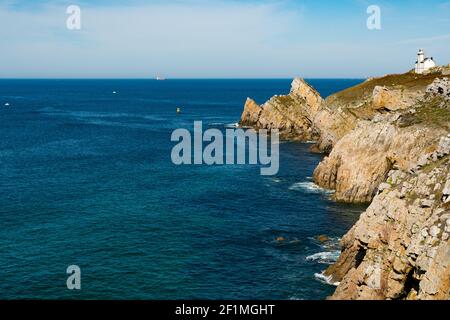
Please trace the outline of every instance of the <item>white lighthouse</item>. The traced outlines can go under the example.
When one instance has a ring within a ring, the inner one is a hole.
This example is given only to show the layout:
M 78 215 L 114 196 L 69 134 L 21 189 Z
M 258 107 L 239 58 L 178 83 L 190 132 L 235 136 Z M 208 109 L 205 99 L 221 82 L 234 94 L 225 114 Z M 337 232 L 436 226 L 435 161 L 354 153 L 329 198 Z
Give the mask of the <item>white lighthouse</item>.
M 431 56 L 431 58 L 425 58 L 425 54 L 423 49 L 420 49 L 418 53 L 418 57 L 415 66 L 415 71 L 417 74 L 421 74 L 430 69 L 436 66 L 436 64 Z

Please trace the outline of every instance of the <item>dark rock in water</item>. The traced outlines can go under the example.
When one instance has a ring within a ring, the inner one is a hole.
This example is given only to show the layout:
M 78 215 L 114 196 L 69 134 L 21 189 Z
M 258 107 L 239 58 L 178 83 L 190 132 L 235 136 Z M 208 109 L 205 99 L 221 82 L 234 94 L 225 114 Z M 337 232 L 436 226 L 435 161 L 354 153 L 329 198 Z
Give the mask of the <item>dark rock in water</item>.
M 313 153 L 321 154 L 322 153 L 327 153 L 323 151 L 317 143 L 316 143 L 311 146 L 310 145 L 309 151 Z
M 329 241 L 330 240 L 328 236 L 324 235 L 320 235 L 315 238 L 321 243 L 324 243 Z

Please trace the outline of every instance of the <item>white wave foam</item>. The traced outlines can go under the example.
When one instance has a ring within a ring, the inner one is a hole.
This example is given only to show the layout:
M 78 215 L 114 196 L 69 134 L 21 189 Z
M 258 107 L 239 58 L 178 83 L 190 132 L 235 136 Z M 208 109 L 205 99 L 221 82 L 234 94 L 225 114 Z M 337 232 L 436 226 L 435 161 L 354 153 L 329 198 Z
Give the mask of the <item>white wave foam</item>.
M 340 282 L 332 282 L 332 276 L 328 276 L 324 275 L 324 272 L 320 273 L 315 273 L 314 276 L 317 280 L 323 283 L 325 283 L 329 285 L 335 286 L 339 286 Z
M 283 180 L 278 177 L 274 176 L 276 177 L 272 177 L 266 178 L 267 180 L 274 184 L 277 183 L 281 183 Z
M 228 128 L 237 128 L 239 127 L 239 123 L 232 123 L 230 124 L 225 124 L 225 127 Z
M 312 193 L 333 193 L 333 191 L 322 188 L 312 182 L 298 182 L 300 183 L 295 183 L 289 187 L 289 190 L 297 191 L 299 190 L 306 191 Z
M 323 264 L 332 264 L 336 262 L 339 257 L 340 253 L 339 251 L 327 251 L 325 252 L 321 252 L 311 255 L 307 257 L 306 258 L 307 261 L 316 261 Z
M 322 246 L 322 248 L 328 251 L 338 251 L 338 253 L 341 247 L 340 244 L 341 239 L 339 238 L 330 238 L 329 241 L 325 242 Z
M 233 128 L 237 128 L 239 127 L 239 123 L 232 123 L 228 124 L 220 122 L 212 122 L 214 123 L 209 123 L 208 126 L 212 127 L 216 127 Z
M 328 238 L 324 241 L 319 241 L 317 236 L 313 237 L 309 237 L 307 238 L 316 244 L 319 244 L 320 246 L 321 247 L 327 251 L 331 251 L 338 250 L 340 249 L 340 245 L 341 239 L 340 237 L 326 237 Z

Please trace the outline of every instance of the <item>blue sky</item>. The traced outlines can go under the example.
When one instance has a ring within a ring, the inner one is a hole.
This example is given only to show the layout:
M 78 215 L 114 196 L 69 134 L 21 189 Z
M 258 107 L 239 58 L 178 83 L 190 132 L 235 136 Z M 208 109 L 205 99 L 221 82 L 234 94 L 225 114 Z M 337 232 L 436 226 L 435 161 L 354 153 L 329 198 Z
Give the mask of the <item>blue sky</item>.
M 295 76 L 310 78 L 354 78 L 404 72 L 412 68 L 417 50 L 421 47 L 440 64 L 450 64 L 450 0 L 407 1 L 323 0 L 265 0 L 257 1 L 193 0 L 119 1 L 115 0 L 69 1 L 40 1 L 0 0 L 0 78 L 150 78 L 158 75 L 170 78 L 291 78 Z M 66 8 L 72 4 L 80 5 L 82 28 L 76 32 L 66 29 Z M 381 9 L 381 30 L 368 30 L 366 26 L 368 15 L 366 11 L 369 5 L 378 5 Z

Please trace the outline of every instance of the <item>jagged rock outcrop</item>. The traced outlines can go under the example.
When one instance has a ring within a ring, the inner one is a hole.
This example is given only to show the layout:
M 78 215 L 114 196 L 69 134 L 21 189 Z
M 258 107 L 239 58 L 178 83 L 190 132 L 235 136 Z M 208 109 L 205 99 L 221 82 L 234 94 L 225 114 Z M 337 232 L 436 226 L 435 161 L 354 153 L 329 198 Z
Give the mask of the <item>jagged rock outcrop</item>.
M 356 128 L 358 121 L 363 120 L 370 120 L 381 113 L 404 110 L 409 108 L 415 104 L 417 100 L 423 98 L 426 93 L 426 88 L 445 73 L 446 68 L 436 68 L 434 72 L 424 75 L 419 75 L 412 72 L 400 75 L 389 75 L 379 78 L 371 78 L 356 86 L 332 95 L 324 100 L 319 93 L 302 79 L 297 78 L 293 81 L 290 94 L 283 96 L 275 96 L 261 106 L 251 99 L 247 99 L 241 119 L 240 125 L 253 127 L 259 129 L 279 129 L 283 137 L 287 139 L 304 140 L 317 140 L 316 150 L 329 153 L 336 143 L 347 134 Z
M 247 98 L 242 116 L 241 115 L 240 125 L 245 126 L 256 126 L 260 117 L 261 113 L 263 109 L 252 99 L 251 98 Z
M 429 94 L 436 96 L 440 96 L 447 100 L 450 100 L 450 82 L 449 78 L 437 78 L 429 87 L 428 85 L 426 92 Z
M 375 199 L 353 228 L 342 239 L 342 252 L 338 262 L 329 268 L 324 274 L 331 277 L 333 282 L 341 282 L 331 299 L 448 299 L 450 295 L 450 147 L 450 136 L 441 138 L 437 150 L 428 154 L 425 161 L 418 163 L 412 172 L 397 170 L 390 171 L 386 182 L 381 184 Z
M 250 126 L 259 129 L 278 129 L 281 135 L 285 138 L 304 140 L 311 140 L 318 137 L 318 133 L 313 126 L 313 120 L 318 111 L 322 107 L 323 101 L 319 93 L 302 79 L 298 78 L 292 82 L 291 90 L 289 94 L 285 96 L 275 96 L 265 103 L 260 106 L 253 100 L 249 98 L 247 99 L 240 122 L 240 126 Z

